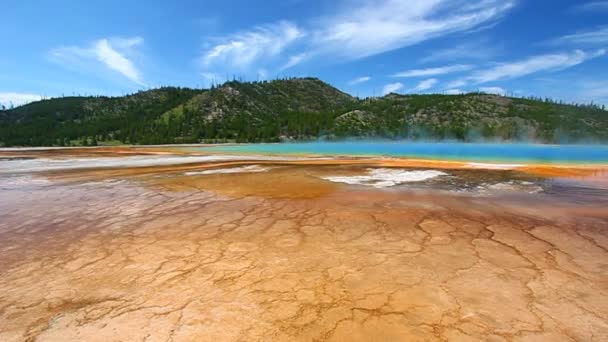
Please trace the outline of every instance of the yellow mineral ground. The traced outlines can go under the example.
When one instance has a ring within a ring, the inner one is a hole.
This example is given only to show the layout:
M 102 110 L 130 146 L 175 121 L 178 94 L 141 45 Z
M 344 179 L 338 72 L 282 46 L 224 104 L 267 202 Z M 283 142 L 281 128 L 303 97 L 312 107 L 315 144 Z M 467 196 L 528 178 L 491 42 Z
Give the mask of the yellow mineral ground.
M 607 341 L 608 333 L 608 212 L 601 204 L 585 205 L 573 202 L 472 195 L 432 191 L 350 186 L 321 179 L 327 174 L 358 175 L 371 166 L 439 167 L 394 160 L 345 159 L 308 162 L 236 161 L 188 165 L 43 172 L 30 175 L 37 185 L 0 189 L 0 341 L 556 341 Z M 268 167 L 266 172 L 194 174 L 185 173 L 247 165 Z M 556 175 L 582 177 L 588 174 L 567 170 Z M 543 166 L 532 174 L 548 174 Z M 596 170 L 600 182 L 607 175 Z M 45 151 L 45 157 L 61 154 Z M 453 163 L 455 170 L 465 165 Z

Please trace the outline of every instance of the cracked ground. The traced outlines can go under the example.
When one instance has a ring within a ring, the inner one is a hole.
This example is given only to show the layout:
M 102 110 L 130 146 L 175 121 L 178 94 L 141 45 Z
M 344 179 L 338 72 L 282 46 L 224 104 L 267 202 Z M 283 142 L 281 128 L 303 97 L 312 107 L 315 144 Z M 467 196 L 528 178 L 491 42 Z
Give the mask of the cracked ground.
M 603 211 L 547 203 L 502 201 L 494 198 L 361 188 L 329 183 L 289 167 L 266 173 L 186 177 L 155 174 L 153 170 L 132 174 L 88 171 L 62 178 L 47 175 L 49 182 L 41 186 L 0 190 L 0 341 L 480 341 L 608 341 L 608 219 Z

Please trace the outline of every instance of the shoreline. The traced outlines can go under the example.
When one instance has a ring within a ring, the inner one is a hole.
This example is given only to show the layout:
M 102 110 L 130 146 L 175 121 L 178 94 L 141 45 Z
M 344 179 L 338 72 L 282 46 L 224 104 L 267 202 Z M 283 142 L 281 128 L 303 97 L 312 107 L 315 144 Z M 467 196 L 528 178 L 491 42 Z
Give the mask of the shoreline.
M 69 161 L 70 157 L 87 158 L 94 158 L 99 157 L 110 158 L 114 157 L 119 158 L 142 156 L 170 156 L 183 157 L 190 156 L 194 157 L 207 156 L 232 156 L 241 159 L 229 160 L 194 161 L 190 163 L 186 160 L 175 164 L 157 165 L 151 160 L 149 165 L 132 166 L 128 165 L 120 166 L 92 166 L 91 169 L 142 168 L 167 168 L 173 166 L 178 170 L 231 165 L 240 165 L 253 163 L 295 165 L 366 165 L 370 167 L 387 167 L 452 169 L 491 170 L 514 170 L 542 176 L 554 177 L 585 176 L 601 173 L 608 170 L 608 163 L 601 162 L 595 163 L 561 163 L 502 161 L 495 161 L 483 160 L 477 161 L 450 159 L 437 159 L 431 158 L 367 155 L 329 154 L 294 153 L 267 153 L 212 151 L 186 151 L 165 146 L 135 146 L 103 147 L 35 149 L 13 150 L 0 150 L 0 158 L 64 159 Z M 211 145 L 195 145 L 200 148 Z

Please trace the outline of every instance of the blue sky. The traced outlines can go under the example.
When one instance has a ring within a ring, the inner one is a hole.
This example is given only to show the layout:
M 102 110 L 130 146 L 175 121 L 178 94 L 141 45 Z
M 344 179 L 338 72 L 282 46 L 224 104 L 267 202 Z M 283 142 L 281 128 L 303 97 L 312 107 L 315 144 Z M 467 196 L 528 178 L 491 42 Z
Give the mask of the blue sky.
M 547 96 L 568 101 L 608 103 L 608 1 L 554 0 L 344 0 L 328 1 L 283 0 L 249 1 L 233 0 L 213 1 L 175 0 L 121 1 L 42 0 L 38 1 L 2 0 L 3 15 L 0 24 L 0 103 L 19 104 L 44 97 L 78 94 L 117 95 L 164 85 L 203 87 L 235 77 L 245 80 L 269 79 L 288 76 L 311 76 L 318 77 L 351 94 L 361 96 L 378 96 L 391 91 L 402 93 L 455 93 L 480 90 L 517 96 Z

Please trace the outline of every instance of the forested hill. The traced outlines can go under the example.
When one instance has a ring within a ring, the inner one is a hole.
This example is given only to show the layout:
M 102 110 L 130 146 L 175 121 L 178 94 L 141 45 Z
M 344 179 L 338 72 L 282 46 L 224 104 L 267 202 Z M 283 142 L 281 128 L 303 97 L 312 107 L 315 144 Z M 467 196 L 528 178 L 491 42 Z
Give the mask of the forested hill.
M 479 139 L 530 140 L 552 143 L 559 142 L 608 141 L 608 112 L 596 106 L 559 104 L 548 100 L 534 100 L 475 93 L 459 95 L 406 95 L 390 94 L 383 97 L 362 99 L 355 98 L 315 78 L 296 78 L 283 80 L 255 82 L 228 82 L 220 86 L 205 90 L 167 87 L 142 92 L 122 97 L 68 97 L 45 100 L 0 112 L 0 145 L 7 146 L 93 145 L 111 143 L 150 144 L 236 141 L 241 142 L 277 141 L 295 139 L 306 140 L 319 138 L 336 139 L 351 137 L 427 139 L 454 139 L 468 141 Z

